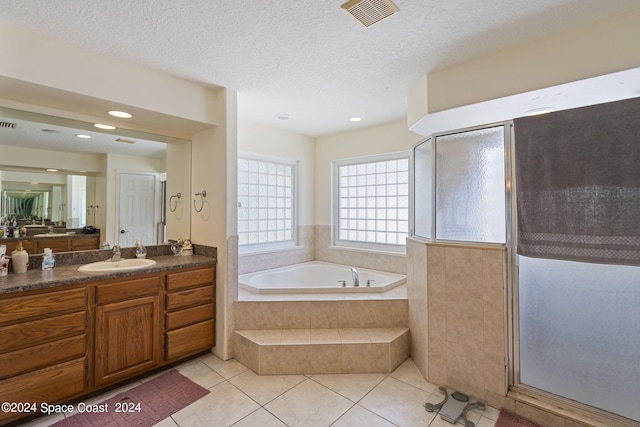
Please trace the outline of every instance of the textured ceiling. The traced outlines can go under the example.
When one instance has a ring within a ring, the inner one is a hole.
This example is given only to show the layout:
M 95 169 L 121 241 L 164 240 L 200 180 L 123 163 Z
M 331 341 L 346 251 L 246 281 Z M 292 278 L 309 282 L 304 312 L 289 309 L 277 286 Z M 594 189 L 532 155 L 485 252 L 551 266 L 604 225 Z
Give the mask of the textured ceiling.
M 0 0 L 0 20 L 35 31 L 51 38 L 208 85 L 223 86 L 239 91 L 239 117 L 313 136 L 323 135 L 406 118 L 406 98 L 410 88 L 423 74 L 638 8 L 638 0 L 394 0 L 400 12 L 369 28 L 365 28 L 340 7 L 342 0 L 261 0 L 134 0 Z M 355 124 L 348 122 L 349 116 L 362 116 L 362 122 Z M 289 114 L 292 118 L 287 121 L 277 120 L 277 114 Z

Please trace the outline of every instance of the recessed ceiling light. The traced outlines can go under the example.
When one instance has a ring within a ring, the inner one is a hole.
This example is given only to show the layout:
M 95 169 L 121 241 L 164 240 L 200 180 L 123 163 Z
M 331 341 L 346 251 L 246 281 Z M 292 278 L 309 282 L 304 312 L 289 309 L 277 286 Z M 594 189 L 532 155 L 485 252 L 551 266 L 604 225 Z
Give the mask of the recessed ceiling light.
M 97 123 L 93 125 L 95 126 L 94 127 L 101 129 L 108 130 L 113 130 L 117 128 L 114 126 L 102 124 Z
M 86 139 L 90 139 L 91 137 L 90 135 L 82 134 L 76 134 L 75 136 L 79 138 Z
M 275 117 L 280 120 L 289 120 L 291 119 L 291 115 L 287 114 L 277 114 Z
M 363 119 L 361 117 L 357 117 L 353 116 L 355 117 L 351 117 L 350 116 L 349 121 L 354 122 L 359 122 Z
M 108 112 L 109 115 L 120 118 L 132 118 L 133 116 L 132 114 L 125 112 L 121 111 L 113 110 Z
M 59 131 L 52 129 L 41 129 L 42 132 L 51 133 L 60 133 Z
M 57 172 L 60 170 L 56 169 L 48 168 L 50 169 L 46 169 L 46 171 L 51 172 Z

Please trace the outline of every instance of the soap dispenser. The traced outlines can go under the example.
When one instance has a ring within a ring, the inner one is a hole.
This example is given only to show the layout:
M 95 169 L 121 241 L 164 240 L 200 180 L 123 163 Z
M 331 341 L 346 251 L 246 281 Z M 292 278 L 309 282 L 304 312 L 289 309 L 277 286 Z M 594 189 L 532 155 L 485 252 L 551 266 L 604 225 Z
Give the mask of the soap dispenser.
M 24 249 L 21 241 L 19 241 L 16 246 L 16 249 L 12 252 L 11 257 L 13 268 L 13 273 L 26 273 L 28 267 L 29 259 L 29 255 Z
M 42 260 L 42 270 L 52 270 L 55 266 L 55 258 L 52 252 L 52 249 L 48 248 L 44 248 L 44 254 Z
M 142 259 L 146 258 L 146 256 L 147 252 L 145 247 L 141 241 L 136 240 L 135 247 L 136 245 L 136 258 Z

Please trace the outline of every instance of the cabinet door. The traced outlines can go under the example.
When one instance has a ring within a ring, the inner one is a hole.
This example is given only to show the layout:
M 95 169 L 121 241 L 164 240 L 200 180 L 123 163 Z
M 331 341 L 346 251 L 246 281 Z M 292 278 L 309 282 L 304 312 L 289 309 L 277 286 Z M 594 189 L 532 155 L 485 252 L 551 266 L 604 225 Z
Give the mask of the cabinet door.
M 157 295 L 96 307 L 95 368 L 95 385 L 102 385 L 115 382 L 152 368 L 158 364 L 160 359 L 160 344 L 159 339 L 160 325 L 159 298 Z

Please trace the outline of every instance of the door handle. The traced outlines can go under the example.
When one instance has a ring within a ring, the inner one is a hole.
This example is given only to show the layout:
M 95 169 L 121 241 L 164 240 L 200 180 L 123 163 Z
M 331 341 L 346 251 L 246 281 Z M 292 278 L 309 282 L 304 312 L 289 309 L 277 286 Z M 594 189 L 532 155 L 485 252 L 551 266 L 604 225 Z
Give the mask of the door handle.
M 127 232 L 127 231 L 123 229 L 119 231 L 121 232 L 119 233 L 123 234 Z

